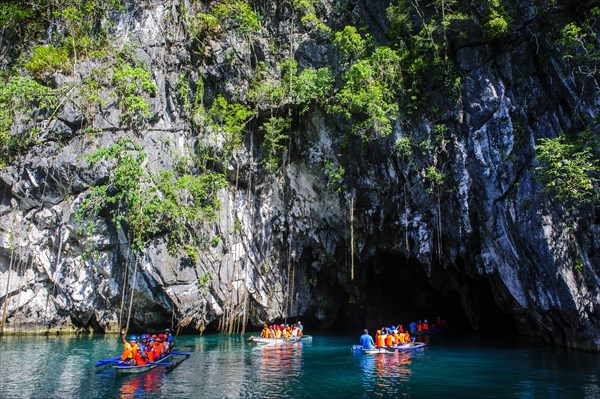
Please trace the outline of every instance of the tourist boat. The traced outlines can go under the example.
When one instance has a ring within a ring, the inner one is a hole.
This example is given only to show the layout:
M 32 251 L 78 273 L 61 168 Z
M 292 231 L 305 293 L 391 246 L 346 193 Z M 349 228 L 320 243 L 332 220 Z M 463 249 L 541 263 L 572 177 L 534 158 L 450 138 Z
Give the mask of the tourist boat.
M 362 345 L 353 345 L 352 350 L 354 352 L 361 352 L 367 354 L 390 353 L 411 351 L 425 347 L 426 344 L 422 342 L 414 342 L 406 344 L 399 345 L 392 347 L 379 348 L 369 349 L 364 349 Z
M 269 338 L 255 337 L 253 336 L 248 338 L 248 341 L 253 342 L 260 344 L 279 343 L 284 343 L 307 342 L 312 342 L 312 336 L 308 335 L 303 335 L 302 337 L 280 338 Z
M 118 373 L 124 373 L 128 374 L 139 373 L 152 369 L 158 366 L 167 367 L 171 366 L 173 363 L 164 362 L 173 355 L 169 354 L 164 357 L 160 359 L 153 363 L 148 363 L 144 365 L 137 366 L 133 366 L 126 363 L 118 363 L 112 367 Z

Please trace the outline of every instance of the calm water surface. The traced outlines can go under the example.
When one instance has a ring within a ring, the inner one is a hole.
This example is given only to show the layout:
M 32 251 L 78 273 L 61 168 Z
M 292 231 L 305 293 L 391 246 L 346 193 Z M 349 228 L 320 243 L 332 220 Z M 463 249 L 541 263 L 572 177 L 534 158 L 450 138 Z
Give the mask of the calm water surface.
M 600 398 L 600 355 L 544 346 L 522 341 L 501 342 L 481 339 L 476 336 L 436 335 L 429 337 L 429 346 L 415 353 L 365 355 L 351 353 L 350 347 L 357 343 L 360 330 L 355 336 L 316 333 L 312 343 L 257 346 L 246 341 L 247 336 L 181 336 L 176 338 L 177 350 L 193 353 L 191 357 L 169 373 L 159 367 L 140 375 L 120 376 L 111 367 L 95 368 L 96 360 L 118 356 L 122 349 L 117 336 L 51 337 L 0 337 L 0 398 L 288 398 L 557 398 Z

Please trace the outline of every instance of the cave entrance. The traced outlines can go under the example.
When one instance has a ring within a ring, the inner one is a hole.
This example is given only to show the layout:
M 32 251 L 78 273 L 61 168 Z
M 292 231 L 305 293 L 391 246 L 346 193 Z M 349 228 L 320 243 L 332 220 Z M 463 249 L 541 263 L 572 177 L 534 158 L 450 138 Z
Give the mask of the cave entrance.
M 482 333 L 495 332 L 499 329 L 512 332 L 516 330 L 509 315 L 502 312 L 496 304 L 489 282 L 485 279 L 467 281 L 465 276 L 460 277 L 467 288 L 462 292 L 456 288 L 457 277 L 447 270 L 439 267 L 434 269 L 432 274 L 436 283 L 432 284 L 426 273 L 425 266 L 415 258 L 407 258 L 400 254 L 379 254 L 367 268 L 363 320 L 355 320 L 360 324 L 373 328 L 393 324 L 402 324 L 406 326 L 412 321 L 427 320 L 431 323 L 439 317 L 444 318 L 455 331 L 477 330 Z

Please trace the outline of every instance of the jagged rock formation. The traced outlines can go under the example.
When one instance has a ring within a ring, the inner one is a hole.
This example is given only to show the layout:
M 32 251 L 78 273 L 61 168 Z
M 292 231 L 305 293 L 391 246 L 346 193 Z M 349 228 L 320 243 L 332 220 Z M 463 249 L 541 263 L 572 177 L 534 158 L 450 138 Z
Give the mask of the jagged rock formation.
M 433 133 L 440 122 L 424 110 L 393 124 L 391 135 L 365 140 L 349 133 L 350 123 L 314 101 L 304 114 L 288 102 L 274 109 L 277 114 L 291 115 L 290 138 L 276 172 L 264 169 L 266 138 L 259 126 L 274 110 L 250 99 L 260 61 L 267 65 L 270 76 L 282 75 L 278 64 L 292 53 L 301 68 L 346 68 L 328 35 L 300 24 L 291 2 L 257 2 L 252 5 L 264 16 L 260 29 L 249 35 L 220 25 L 218 34 L 193 34 L 189 16 L 207 12 L 210 7 L 187 0 L 132 2 L 104 17 L 113 43 L 134 43 L 133 56 L 147 67 L 158 90 L 147 98 L 152 116 L 132 125 L 106 85 L 98 94 L 103 100 L 101 106 L 84 104 L 83 81 L 107 62 L 91 58 L 77 60 L 73 70 L 55 72 L 46 78 L 49 86 L 70 88 L 52 114 L 37 112 L 32 121 L 15 120 L 12 131 L 41 125 L 42 137 L 1 171 L 0 297 L 6 309 L 6 332 L 87 329 L 115 332 L 126 321 L 130 306 L 132 326 L 173 324 L 194 329 L 209 325 L 232 331 L 248 318 L 252 324 L 300 316 L 325 328 L 339 322 L 376 324 L 390 317 L 406 319 L 439 311 L 463 315 L 473 328 L 482 328 L 504 313 L 519 332 L 571 347 L 600 349 L 600 224 L 598 210 L 589 205 L 570 210 L 544 192 L 535 175 L 535 141 L 565 131 L 592 128 L 600 105 L 594 79 L 575 74 L 546 27 L 583 19 L 593 5 L 571 2 L 542 15 L 535 1 L 510 6 L 514 34 L 508 39 L 487 39 L 482 29 L 488 8 L 474 5 L 466 35 L 447 35 L 448 53 L 461 78 L 458 97 L 449 101 L 441 91 L 432 93 L 426 107 L 443 105 L 444 138 L 436 142 Z M 104 161 L 91 168 L 81 156 L 128 137 L 148 154 L 143 167 L 153 172 L 177 168 L 178 159 L 201 152 L 201 148 L 219 152 L 226 145 L 205 121 L 210 116 L 190 116 L 178 92 L 184 75 L 206 110 L 220 94 L 232 102 L 253 104 L 255 113 L 228 162 L 215 164 L 227 177 L 228 187 L 217 192 L 221 206 L 215 219 L 199 224 L 194 234 L 205 238 L 194 257 L 183 245 L 170 248 L 167 230 L 151 235 L 135 259 L 126 227 L 117 227 L 106 212 L 95 218 L 88 235 L 76 213 L 92 188 L 110 179 L 111 161 Z M 344 8 L 331 1 L 316 2 L 319 20 L 338 31 L 348 24 L 363 25 L 380 45 L 390 41 L 385 1 L 346 3 Z M 397 149 L 398 141 L 411 136 L 413 154 L 408 157 Z M 15 55 L 4 50 L 3 66 L 14 64 Z M 326 165 L 343 166 L 344 173 L 336 181 L 334 170 Z M 428 170 L 444 176 L 435 181 Z

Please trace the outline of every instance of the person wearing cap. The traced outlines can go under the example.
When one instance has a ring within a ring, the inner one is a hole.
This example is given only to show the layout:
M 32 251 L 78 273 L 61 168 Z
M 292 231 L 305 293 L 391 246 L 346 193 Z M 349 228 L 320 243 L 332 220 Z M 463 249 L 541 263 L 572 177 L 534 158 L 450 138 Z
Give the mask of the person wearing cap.
M 360 341 L 363 347 L 363 349 L 373 349 L 375 348 L 375 344 L 372 337 L 371 337 L 368 332 L 368 328 L 363 330 L 364 334 L 360 337 Z
M 297 337 L 301 337 L 303 334 L 303 328 L 304 328 L 301 322 L 299 320 L 297 323 L 297 327 L 299 330 L 297 335 L 299 336 Z

